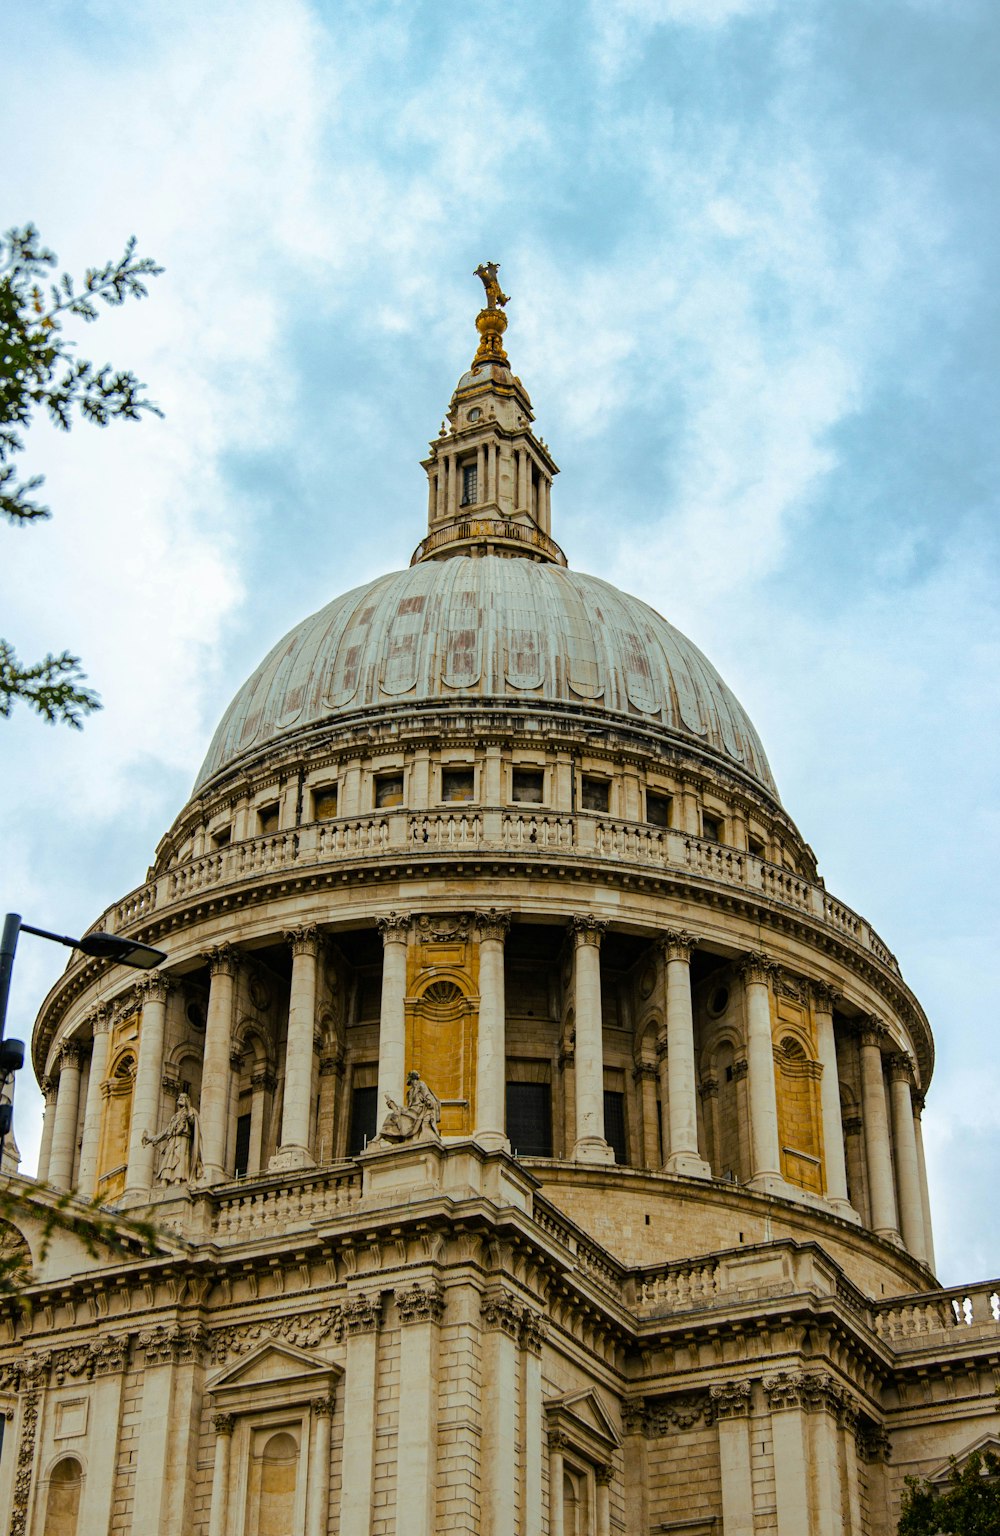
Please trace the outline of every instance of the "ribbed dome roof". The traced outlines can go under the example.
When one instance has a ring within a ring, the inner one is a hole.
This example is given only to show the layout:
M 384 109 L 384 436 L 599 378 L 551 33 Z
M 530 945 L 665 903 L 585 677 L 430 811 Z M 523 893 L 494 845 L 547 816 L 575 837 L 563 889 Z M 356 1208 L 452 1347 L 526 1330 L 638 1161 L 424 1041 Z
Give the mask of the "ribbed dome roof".
M 442 560 L 427 560 L 344 594 L 301 623 L 278 643 L 239 691 L 218 727 L 195 787 L 280 738 L 328 722 L 332 727 L 361 711 L 394 705 L 487 699 L 571 705 L 637 721 L 695 743 L 740 766 L 777 799 L 777 791 L 758 735 L 736 698 L 696 646 L 645 603 L 592 576 L 530 559 L 456 556 Z

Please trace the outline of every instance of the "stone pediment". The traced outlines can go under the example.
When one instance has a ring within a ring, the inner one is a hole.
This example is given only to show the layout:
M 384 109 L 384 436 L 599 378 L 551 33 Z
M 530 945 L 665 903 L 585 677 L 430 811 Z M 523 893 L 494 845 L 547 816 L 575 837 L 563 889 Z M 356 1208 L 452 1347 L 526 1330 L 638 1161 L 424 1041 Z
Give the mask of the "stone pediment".
M 960 1472 L 964 1469 L 973 1455 L 991 1452 L 1000 1457 L 1000 1436 L 994 1433 L 987 1433 L 965 1448 L 961 1453 L 954 1456 L 954 1463 Z M 952 1466 L 952 1458 L 949 1457 L 926 1475 L 928 1482 L 939 1485 L 945 1485 L 951 1480 Z
M 595 1447 L 599 1446 L 610 1454 L 620 1443 L 620 1435 L 611 1417 L 598 1394 L 591 1389 L 547 1399 L 544 1406 L 547 1419 L 551 1426 Z
M 340 1368 L 306 1351 L 275 1338 L 262 1340 L 255 1348 L 212 1376 L 206 1383 L 206 1392 L 213 1396 L 220 1407 L 229 1406 L 236 1400 L 245 1398 L 262 1402 L 274 1396 L 290 1400 L 330 1392 L 341 1374 Z

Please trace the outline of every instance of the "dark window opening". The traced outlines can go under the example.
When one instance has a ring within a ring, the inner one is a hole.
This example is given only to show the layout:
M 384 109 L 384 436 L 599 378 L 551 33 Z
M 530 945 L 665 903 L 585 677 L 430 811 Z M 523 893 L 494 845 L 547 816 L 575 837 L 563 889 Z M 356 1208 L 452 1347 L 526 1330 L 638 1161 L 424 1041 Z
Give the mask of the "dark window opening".
M 368 1087 L 357 1087 L 353 1089 L 347 1155 L 353 1157 L 359 1155 L 364 1149 L 367 1143 L 375 1137 L 377 1129 L 377 1085 Z
M 722 843 L 722 819 L 703 813 L 702 821 L 703 839 Z
M 665 828 L 670 827 L 671 797 L 647 790 L 646 799 L 646 822 L 652 825 Z
M 474 770 L 470 767 L 456 767 L 442 769 L 442 802 L 471 802 L 474 798 Z
M 231 826 L 227 826 L 212 834 L 212 844 L 215 849 L 220 849 L 230 845 L 232 834 L 232 830 Z
M 544 796 L 544 775 L 542 770 L 515 768 L 512 772 L 512 801 L 516 803 L 541 804 Z
M 625 1129 L 625 1093 L 605 1090 L 603 1095 L 604 1103 L 605 1138 L 614 1151 L 616 1163 L 624 1165 L 628 1163 Z
M 506 1086 L 506 1132 L 514 1154 L 529 1157 L 552 1157 L 551 1100 L 550 1084 L 543 1083 L 508 1082 Z
M 318 789 L 313 794 L 314 820 L 334 819 L 337 815 L 338 809 L 338 787 L 334 785 Z
M 761 859 L 766 858 L 766 850 L 764 842 L 752 836 L 748 837 L 748 850 L 750 854 Z
M 609 807 L 609 796 L 610 786 L 609 781 L 605 779 L 583 776 L 581 787 L 581 806 L 583 810 L 607 812 Z
M 235 1177 L 243 1177 L 248 1170 L 249 1160 L 251 1125 L 251 1113 L 246 1113 L 238 1117 L 236 1127 L 235 1158 Z
M 261 807 L 258 812 L 258 820 L 260 834 L 269 834 L 277 831 L 279 826 L 279 803 L 274 803 Z
M 400 806 L 403 802 L 403 777 L 401 773 L 381 775 L 375 779 L 375 808 L 389 808 Z
M 478 501 L 478 465 L 468 465 L 462 467 L 462 495 L 460 505 L 464 506 L 475 505 Z

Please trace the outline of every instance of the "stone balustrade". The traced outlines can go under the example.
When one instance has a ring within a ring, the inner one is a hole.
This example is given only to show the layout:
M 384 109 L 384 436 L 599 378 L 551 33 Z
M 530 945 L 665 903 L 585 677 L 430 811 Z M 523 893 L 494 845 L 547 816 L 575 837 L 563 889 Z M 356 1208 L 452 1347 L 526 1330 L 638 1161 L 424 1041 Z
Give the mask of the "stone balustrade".
M 293 830 L 254 837 L 188 860 L 138 888 L 105 912 L 92 928 L 117 932 L 204 891 L 284 872 L 299 872 L 337 860 L 375 859 L 417 850 L 428 856 L 495 850 L 525 856 L 565 853 L 623 866 L 681 872 L 712 885 L 733 887 L 806 914 L 836 930 L 898 976 L 900 968 L 893 954 L 864 919 L 828 894 L 824 887 L 757 856 L 673 829 L 661 829 L 585 812 L 572 817 L 549 811 L 485 807 L 414 812 L 402 808 L 356 817 L 310 823 Z
M 925 1294 L 877 1303 L 874 1307 L 874 1327 L 879 1336 L 891 1341 L 896 1349 L 918 1348 L 927 1342 L 929 1336 L 958 1329 L 975 1329 L 1000 1337 L 1000 1280 L 992 1280 L 975 1286 L 945 1289 Z
M 331 1218 L 358 1204 L 362 1197 L 362 1175 L 353 1163 L 296 1179 L 265 1182 L 256 1177 L 250 1181 L 216 1187 L 212 1193 L 214 1209 L 213 1234 L 220 1238 L 250 1238 L 307 1228 L 318 1220 Z

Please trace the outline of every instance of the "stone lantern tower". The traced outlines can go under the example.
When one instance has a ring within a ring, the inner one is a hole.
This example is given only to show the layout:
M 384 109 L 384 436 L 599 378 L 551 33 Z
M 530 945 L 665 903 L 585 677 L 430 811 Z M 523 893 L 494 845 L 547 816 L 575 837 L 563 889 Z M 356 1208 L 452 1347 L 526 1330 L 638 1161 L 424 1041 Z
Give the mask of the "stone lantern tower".
M 905 1472 L 932 1472 L 998 1431 L 992 1389 L 1000 1300 L 994 1285 L 938 1290 L 919 1125 L 934 1059 L 930 1027 L 886 942 L 823 885 L 811 850 L 783 806 L 758 735 L 742 707 L 698 648 L 648 605 L 572 567 L 551 533 L 554 463 L 504 348 L 507 297 L 488 262 L 476 351 L 427 454 L 428 527 L 408 566 L 336 598 L 274 646 L 223 715 L 188 802 L 160 844 L 148 879 L 96 923 L 163 947 L 170 962 L 142 984 L 77 956 L 40 1008 L 32 1055 L 48 1103 L 39 1188 L 21 1180 L 25 1220 L 6 1233 L 33 1266 L 24 1307 L 8 1307 L 0 1379 L 8 1442 L 0 1461 L 0 1514 L 17 1536 L 241 1536 L 274 1531 L 312 1536 L 604 1536 L 672 1531 L 679 1536 L 890 1536 Z M 118 1212 L 126 1223 L 96 1250 L 67 1234 L 45 1247 L 46 1210 L 69 1190 Z

